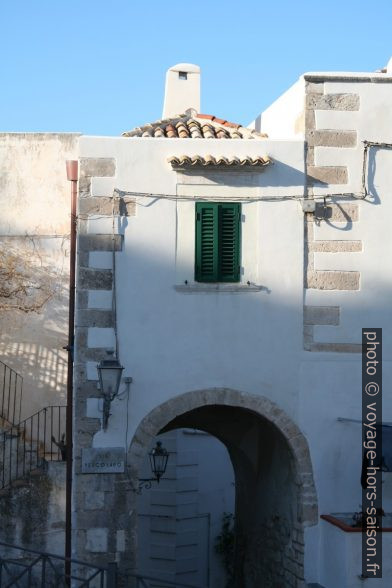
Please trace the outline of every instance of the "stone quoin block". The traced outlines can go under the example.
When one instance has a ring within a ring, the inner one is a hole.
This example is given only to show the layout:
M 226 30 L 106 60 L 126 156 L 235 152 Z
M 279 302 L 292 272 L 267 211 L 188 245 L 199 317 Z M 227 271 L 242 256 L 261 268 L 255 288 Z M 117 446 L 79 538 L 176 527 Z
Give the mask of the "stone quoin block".
M 323 94 L 324 92 L 324 83 L 322 82 L 306 82 L 305 87 L 306 94 Z
M 103 359 L 107 359 L 106 353 L 103 348 L 86 348 L 80 349 L 79 347 L 78 354 L 79 361 L 85 362 L 89 361 L 93 362 L 99 362 Z
M 308 244 L 310 252 L 326 252 L 330 253 L 351 252 L 362 252 L 362 241 L 355 241 L 323 240 L 315 241 L 309 241 Z
M 81 309 L 89 307 L 88 306 L 88 292 L 86 291 L 78 291 L 76 297 L 76 304 L 77 308 Z
M 96 289 L 101 290 L 110 290 L 112 287 L 112 283 L 113 277 L 112 270 L 101 270 L 86 268 L 79 268 L 78 277 L 78 289 L 92 290 Z
M 340 307 L 336 306 L 304 306 L 304 325 L 339 325 L 340 315 Z
M 77 312 L 77 317 L 76 324 L 78 328 L 82 326 L 87 327 L 114 327 L 114 315 L 113 311 L 109 310 L 88 309 L 84 309 Z
M 95 251 L 112 251 L 113 249 L 116 251 L 121 251 L 122 247 L 123 235 L 114 234 L 116 235 L 108 234 L 101 234 L 97 235 L 89 234 L 82 234 L 84 235 L 79 235 L 78 240 L 79 250 L 88 252 Z
M 307 351 L 311 351 L 311 348 L 313 343 L 314 335 L 313 336 L 314 330 L 312 325 L 304 325 L 303 329 L 304 349 Z
M 80 158 L 80 178 L 87 177 L 95 176 L 102 177 L 110 177 L 115 175 L 116 169 L 116 164 L 115 159 L 111 158 Z
M 88 197 L 82 199 L 79 203 L 79 215 L 97 215 L 113 216 L 111 215 L 120 216 L 134 216 L 136 207 L 135 200 L 129 197 Z
M 357 204 L 335 204 L 327 203 L 326 217 L 328 221 L 337 222 L 344 222 L 348 223 L 357 222 L 359 219 L 359 208 Z M 322 218 L 324 214 L 324 207 L 323 203 L 319 202 L 316 205 L 315 215 L 309 215 L 308 222 L 311 222 L 315 220 L 315 217 Z
M 317 352 L 324 352 L 347 353 L 362 353 L 362 343 L 326 343 L 314 342 L 311 347 L 310 351 Z
M 87 177 L 81 177 L 79 178 L 78 187 L 78 191 L 79 199 L 87 198 L 87 197 L 91 196 L 91 178 Z M 80 199 L 79 201 L 79 207 L 80 205 Z
M 119 552 L 123 552 L 125 551 L 126 541 L 125 530 L 117 530 L 116 535 L 116 551 Z
M 306 150 L 306 165 L 309 166 L 314 166 L 315 161 L 314 154 L 314 147 L 307 145 Z
M 332 147 L 351 148 L 357 146 L 357 132 L 349 130 L 309 130 L 306 136 L 307 141 L 309 146 L 318 147 L 316 146 Z
M 348 172 L 347 167 L 343 166 L 307 166 L 307 178 L 310 185 L 325 184 L 344 184 L 348 183 Z
M 310 288 L 322 290 L 359 290 L 360 282 L 360 273 L 356 271 L 329 271 L 317 270 L 308 272 L 307 281 L 307 287 Z
M 316 123 L 315 115 L 315 111 L 313 110 L 307 109 L 305 112 L 305 130 L 306 136 L 309 131 L 315 129 Z
M 331 110 L 354 111 L 358 111 L 360 107 L 360 98 L 358 94 L 341 93 L 343 94 L 306 94 L 306 108 L 317 110 Z

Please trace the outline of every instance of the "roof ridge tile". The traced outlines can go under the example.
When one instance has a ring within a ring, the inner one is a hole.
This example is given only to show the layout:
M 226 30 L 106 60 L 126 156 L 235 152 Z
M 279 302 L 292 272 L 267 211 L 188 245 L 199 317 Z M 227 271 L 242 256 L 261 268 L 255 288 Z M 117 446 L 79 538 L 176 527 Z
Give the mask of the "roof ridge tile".
M 249 129 L 240 125 L 211 115 L 198 113 L 192 111 L 169 118 L 163 119 L 137 127 L 130 131 L 122 133 L 126 137 L 149 137 L 184 138 L 225 139 L 262 139 L 268 136 L 253 129 Z

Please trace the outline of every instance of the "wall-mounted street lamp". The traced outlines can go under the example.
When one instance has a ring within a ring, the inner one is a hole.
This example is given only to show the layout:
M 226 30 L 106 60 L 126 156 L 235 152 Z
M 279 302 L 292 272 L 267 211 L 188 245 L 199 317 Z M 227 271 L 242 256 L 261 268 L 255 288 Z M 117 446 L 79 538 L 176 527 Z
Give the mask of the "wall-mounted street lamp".
M 114 398 L 118 395 L 122 374 L 124 367 L 119 363 L 118 359 L 104 359 L 97 365 L 98 377 L 99 377 L 100 389 L 103 395 L 103 430 L 107 429 L 108 422 L 110 415 L 110 405 Z
M 159 484 L 161 478 L 165 473 L 167 465 L 169 454 L 167 450 L 163 447 L 161 442 L 157 441 L 156 445 L 149 453 L 150 464 L 151 470 L 154 476 L 153 478 L 139 478 L 138 482 L 139 482 L 136 492 L 140 494 L 143 488 L 146 489 L 151 489 L 152 483 L 156 481 Z

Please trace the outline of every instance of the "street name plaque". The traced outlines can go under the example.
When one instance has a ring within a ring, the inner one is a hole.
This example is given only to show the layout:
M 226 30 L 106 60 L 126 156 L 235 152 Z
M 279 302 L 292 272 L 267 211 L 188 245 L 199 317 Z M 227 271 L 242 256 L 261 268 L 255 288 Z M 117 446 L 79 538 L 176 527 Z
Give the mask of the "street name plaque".
M 88 474 L 93 473 L 123 473 L 125 470 L 125 452 L 123 448 L 82 448 L 82 473 Z

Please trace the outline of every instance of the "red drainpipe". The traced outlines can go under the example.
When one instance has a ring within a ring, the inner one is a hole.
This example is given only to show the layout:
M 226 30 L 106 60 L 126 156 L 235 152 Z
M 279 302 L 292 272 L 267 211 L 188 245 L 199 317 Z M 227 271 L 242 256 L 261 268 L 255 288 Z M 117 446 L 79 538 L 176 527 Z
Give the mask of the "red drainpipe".
M 73 391 L 73 368 L 74 334 L 75 294 L 76 241 L 77 221 L 77 193 L 78 171 L 78 161 L 74 160 L 67 160 L 66 165 L 67 178 L 71 183 L 71 216 L 70 239 L 70 266 L 69 303 L 68 344 L 66 348 L 68 352 L 67 387 L 66 432 L 67 454 L 66 479 L 66 504 L 65 537 L 65 558 L 69 558 L 65 564 L 66 583 L 70 586 L 70 581 L 71 565 L 69 560 L 71 557 L 71 537 L 72 525 L 71 521 L 72 509 L 72 461 L 73 449 L 72 445 Z

